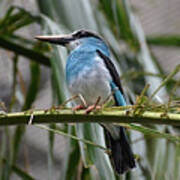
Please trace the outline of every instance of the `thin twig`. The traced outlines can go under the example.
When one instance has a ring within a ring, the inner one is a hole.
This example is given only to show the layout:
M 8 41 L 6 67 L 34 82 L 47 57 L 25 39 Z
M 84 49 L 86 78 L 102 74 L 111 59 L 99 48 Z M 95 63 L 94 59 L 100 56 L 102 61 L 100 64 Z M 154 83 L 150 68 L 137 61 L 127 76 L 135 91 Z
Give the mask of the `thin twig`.
M 143 98 L 150 85 L 149 83 L 147 84 L 146 84 L 139 97 L 137 98 L 136 103 L 136 107 L 133 112 L 135 114 L 136 114 L 140 106 L 143 104 L 144 98 Z M 141 108 L 139 112 L 141 111 L 142 114 L 144 108 Z
M 87 104 L 84 98 L 81 94 L 76 94 L 78 95 L 72 96 L 72 97 L 68 99 L 58 107 L 60 109 L 64 107 L 65 107 L 66 104 L 78 98 L 80 99 L 83 106 L 83 107 L 87 107 Z
M 180 64 L 178 65 L 177 65 L 175 69 L 173 69 L 175 70 L 171 72 L 162 82 L 159 86 L 153 93 L 150 97 L 149 100 L 150 102 L 152 99 L 163 86 L 177 74 L 180 70 Z
M 80 141 L 87 144 L 97 147 L 106 151 L 109 150 L 107 148 L 93 142 L 85 139 L 79 138 L 76 136 L 74 136 L 70 134 L 65 133 L 62 131 L 57 130 L 49 128 L 49 127 L 42 125 L 33 125 L 36 127 L 50 131 L 63 136 L 71 138 L 75 140 Z

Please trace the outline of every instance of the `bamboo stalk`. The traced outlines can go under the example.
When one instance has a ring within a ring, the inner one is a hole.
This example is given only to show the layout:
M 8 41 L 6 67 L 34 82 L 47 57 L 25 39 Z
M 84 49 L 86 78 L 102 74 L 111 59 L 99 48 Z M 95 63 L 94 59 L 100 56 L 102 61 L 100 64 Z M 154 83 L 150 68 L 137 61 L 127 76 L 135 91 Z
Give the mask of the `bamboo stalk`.
M 133 111 L 118 110 L 116 107 L 116 109 L 112 108 L 107 108 L 102 110 L 90 113 L 89 115 L 85 114 L 84 110 L 73 112 L 72 109 L 51 110 L 45 111 L 47 110 L 41 110 L 31 111 L 21 112 L 9 113 L 5 114 L 5 113 L 0 114 L 0 126 L 13 125 L 18 125 L 36 123 L 36 124 L 51 123 L 82 123 L 86 122 L 97 123 L 128 123 L 149 124 L 166 124 L 179 126 L 180 124 L 180 114 L 171 113 L 146 111 L 141 114 L 133 114 Z

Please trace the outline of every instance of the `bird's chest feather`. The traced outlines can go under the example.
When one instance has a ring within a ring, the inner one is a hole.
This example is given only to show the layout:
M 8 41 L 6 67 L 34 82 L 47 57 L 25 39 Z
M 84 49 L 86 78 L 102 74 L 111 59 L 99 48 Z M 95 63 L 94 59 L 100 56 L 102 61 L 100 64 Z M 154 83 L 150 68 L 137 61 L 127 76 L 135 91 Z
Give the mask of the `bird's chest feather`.
M 81 94 L 84 98 L 87 104 L 89 105 L 94 104 L 100 95 L 101 99 L 100 103 L 102 102 L 110 95 L 111 91 L 110 85 L 111 77 L 103 61 L 100 57 L 96 56 L 90 58 L 89 61 L 85 58 L 83 62 L 83 58 L 77 59 L 72 63 L 74 63 L 73 67 L 71 63 L 66 65 L 66 74 L 67 84 L 69 89 L 72 94 L 72 95 Z

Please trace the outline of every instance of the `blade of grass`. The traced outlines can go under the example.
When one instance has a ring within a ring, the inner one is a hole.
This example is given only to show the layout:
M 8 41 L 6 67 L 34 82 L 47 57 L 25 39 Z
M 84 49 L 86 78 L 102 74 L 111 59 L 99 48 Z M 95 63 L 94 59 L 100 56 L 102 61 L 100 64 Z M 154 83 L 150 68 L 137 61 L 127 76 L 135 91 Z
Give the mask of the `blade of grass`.
M 58 130 L 51 129 L 46 126 L 42 125 L 33 125 L 36 127 L 50 131 L 51 131 L 57 134 L 64 136 L 69 137 L 75 140 L 80 141 L 85 143 L 99 148 L 103 150 L 107 150 L 108 149 L 104 147 L 91 141 L 85 139 L 79 138 L 76 136 L 74 136 L 70 134 L 68 134 L 62 131 Z
M 167 47 L 171 46 L 180 47 L 180 35 L 166 35 L 162 36 L 160 35 L 158 36 L 151 36 L 147 37 L 147 41 L 150 45 L 157 46 L 167 46 Z
M 174 180 L 179 180 L 180 178 L 180 170 L 179 172 L 180 166 L 180 144 L 176 147 L 174 157 L 174 169 L 173 173 L 174 177 Z M 171 170 L 170 172 L 172 172 Z
M 84 144 L 80 142 L 81 148 L 82 149 L 86 148 L 85 149 L 85 151 L 83 151 L 84 155 L 83 153 L 85 159 L 84 160 L 87 166 L 88 167 L 92 165 L 92 163 L 95 165 L 98 171 L 98 177 L 101 179 L 110 179 L 114 180 L 115 178 L 115 177 L 108 155 L 102 152 L 99 148 L 91 147 L 89 146 L 89 142 L 88 144 Z M 94 142 L 100 146 L 99 144 L 105 146 L 104 132 L 101 126 L 97 124 L 93 124 L 85 123 L 83 125 L 79 124 L 75 127 L 80 129 L 77 132 L 78 137 L 82 138 L 87 139 L 90 141 Z M 105 172 L 106 170 L 106 174 Z
M 179 71 L 180 73 L 180 64 L 178 65 L 177 65 L 173 71 L 166 77 L 158 87 L 158 88 L 155 89 L 155 90 L 150 97 L 149 101 L 150 100 L 151 102 L 151 100 L 158 92 L 162 87 L 166 85 L 168 81 L 172 79 Z
M 70 180 L 79 179 L 77 178 L 78 170 L 78 165 L 75 165 L 80 163 L 80 158 L 81 160 L 79 149 L 78 141 L 69 137 L 68 140 L 66 148 L 67 148 L 65 155 L 65 164 L 63 168 L 62 174 L 60 178 L 60 180 L 62 179 L 66 180 Z M 75 136 L 75 127 L 73 126 L 68 126 L 68 131 L 65 133 Z
M 26 172 L 22 170 L 18 167 L 14 165 L 12 165 L 11 168 L 14 173 L 24 180 L 35 180 L 35 178 L 34 178 L 30 175 L 26 173 Z M 4 164 L 9 164 L 9 167 L 10 165 L 7 159 L 4 158 L 3 160 Z
M 11 140 L 10 136 L 10 132 L 8 127 L 5 127 L 4 130 L 4 135 L 5 133 L 4 137 L 3 146 L 2 144 L 3 148 L 3 155 L 4 156 L 0 157 L 3 161 L 3 159 L 1 158 L 6 157 L 9 162 L 11 161 L 11 154 L 12 156 L 10 149 L 11 149 L 10 138 Z M 10 180 L 11 170 L 10 164 L 3 164 L 3 166 L 1 168 L 1 179 L 4 180 Z
M 40 65 L 38 63 L 32 62 L 30 63 L 31 77 L 30 84 L 28 90 L 26 98 L 24 105 L 22 109 L 25 110 L 30 109 L 30 108 L 36 97 L 38 92 L 40 77 Z
M 120 125 L 127 128 L 141 132 L 145 134 L 146 135 L 151 136 L 157 138 L 164 138 L 171 141 L 176 144 L 179 143 L 180 143 L 180 137 L 178 136 L 173 135 L 166 133 L 160 132 L 154 129 L 149 128 L 142 126 L 140 126 L 132 124 L 121 124 L 123 123 L 119 124 Z
M 28 90 L 25 101 L 24 105 L 22 109 L 25 110 L 30 109 L 35 99 L 38 92 L 39 83 L 40 77 L 40 68 L 39 64 L 35 63 L 36 62 L 31 62 L 30 66 L 31 74 L 30 84 Z M 20 146 L 22 139 L 25 133 L 25 126 L 17 126 L 14 133 L 13 140 L 13 144 L 12 153 L 13 151 L 12 160 L 12 165 L 15 165 L 16 161 Z
M 0 35 L 0 47 L 3 47 L 1 48 L 6 49 L 12 51 L 17 54 L 21 55 L 27 58 L 40 63 L 47 66 L 50 66 L 49 58 L 41 53 L 38 52 L 30 49 L 26 48 L 25 47 L 18 44 L 13 43 L 8 37 L 5 37 Z
M 53 176 L 53 151 L 54 143 L 55 133 L 54 135 L 53 131 L 49 131 L 48 134 L 48 180 L 51 180 Z M 51 129 L 55 129 L 56 128 L 55 124 L 53 124 L 49 125 L 50 130 Z
M 16 95 L 15 97 L 16 90 L 17 80 L 17 76 L 18 66 L 17 68 L 18 64 L 18 57 L 15 53 L 15 55 L 13 59 L 13 83 L 12 87 L 11 100 L 10 104 L 8 108 L 8 111 L 11 112 L 13 106 L 16 100 Z
M 65 49 L 60 47 L 54 46 L 52 46 L 54 50 L 52 53 L 51 61 L 53 79 L 55 80 L 55 87 L 57 87 L 57 91 L 58 101 L 59 104 L 63 103 L 68 96 L 68 94 L 65 81 L 65 61 L 67 58 L 67 53 Z M 45 29 L 46 33 L 55 34 L 62 34 L 63 30 L 64 30 L 63 27 L 59 27 L 57 24 L 47 17 L 45 16 L 41 16 L 43 17 Z

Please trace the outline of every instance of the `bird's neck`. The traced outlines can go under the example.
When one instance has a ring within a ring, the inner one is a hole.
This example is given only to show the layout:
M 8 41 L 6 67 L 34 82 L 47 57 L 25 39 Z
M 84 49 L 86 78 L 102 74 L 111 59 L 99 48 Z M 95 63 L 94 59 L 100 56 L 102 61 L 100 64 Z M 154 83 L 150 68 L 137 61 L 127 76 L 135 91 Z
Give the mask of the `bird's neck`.
M 79 52 L 83 53 L 87 53 L 91 52 L 92 53 L 97 51 L 95 50 L 99 50 L 101 51 L 107 56 L 109 56 L 110 55 L 108 47 L 104 44 L 100 43 L 84 43 L 80 45 L 72 51 L 71 50 L 71 54 Z

